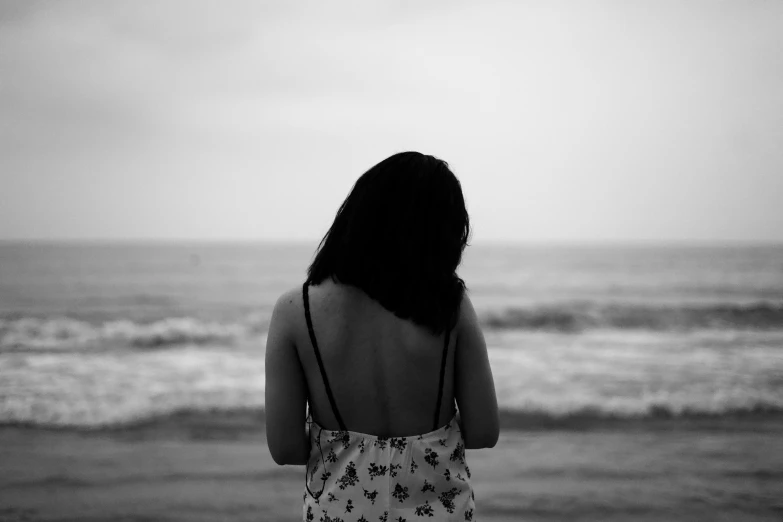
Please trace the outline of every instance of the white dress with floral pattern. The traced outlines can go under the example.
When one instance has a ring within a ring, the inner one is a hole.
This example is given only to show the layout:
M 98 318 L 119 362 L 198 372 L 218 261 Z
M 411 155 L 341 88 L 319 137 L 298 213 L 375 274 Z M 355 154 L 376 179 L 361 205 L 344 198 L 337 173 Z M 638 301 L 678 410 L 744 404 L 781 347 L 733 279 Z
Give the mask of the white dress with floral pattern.
M 470 482 L 470 472 L 465 460 L 465 446 L 456 418 L 437 430 L 417 436 L 384 438 L 350 431 L 336 431 L 324 430 L 314 422 L 310 423 L 311 454 L 307 467 L 303 514 L 305 522 L 411 522 L 423 520 L 442 521 L 474 521 L 474 497 Z

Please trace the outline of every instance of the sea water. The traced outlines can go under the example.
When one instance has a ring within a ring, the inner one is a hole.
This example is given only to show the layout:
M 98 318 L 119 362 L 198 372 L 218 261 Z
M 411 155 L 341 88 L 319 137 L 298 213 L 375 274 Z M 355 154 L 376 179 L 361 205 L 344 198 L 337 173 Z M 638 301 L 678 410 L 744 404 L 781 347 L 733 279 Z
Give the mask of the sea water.
M 482 322 L 506 429 L 566 425 L 570 423 L 657 422 L 661 419 L 707 420 L 725 427 L 783 416 L 783 246 L 609 246 L 484 244 L 468 247 L 460 271 Z M 0 243 L 0 424 L 82 428 L 87 429 L 132 424 L 177 413 L 264 408 L 264 353 L 267 328 L 274 303 L 283 291 L 300 286 L 317 243 L 8 243 Z

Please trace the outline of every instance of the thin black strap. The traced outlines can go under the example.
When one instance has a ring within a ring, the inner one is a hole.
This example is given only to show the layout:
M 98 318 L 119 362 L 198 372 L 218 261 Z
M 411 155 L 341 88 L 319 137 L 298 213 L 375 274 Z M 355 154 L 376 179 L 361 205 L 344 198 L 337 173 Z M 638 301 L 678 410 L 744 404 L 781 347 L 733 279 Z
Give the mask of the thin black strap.
M 439 386 L 433 425 L 433 431 L 438 429 L 439 425 L 439 417 L 442 399 L 445 374 L 447 357 L 450 335 L 450 330 L 447 329 L 443 349 L 442 360 L 440 370 Z
M 331 390 L 325 369 L 317 343 L 311 319 L 309 304 L 309 294 L 308 290 L 309 282 L 303 283 L 303 298 L 306 321 L 311 342 L 313 346 L 320 371 L 325 387 L 328 398 L 334 415 L 342 431 L 347 431 L 341 417 Z

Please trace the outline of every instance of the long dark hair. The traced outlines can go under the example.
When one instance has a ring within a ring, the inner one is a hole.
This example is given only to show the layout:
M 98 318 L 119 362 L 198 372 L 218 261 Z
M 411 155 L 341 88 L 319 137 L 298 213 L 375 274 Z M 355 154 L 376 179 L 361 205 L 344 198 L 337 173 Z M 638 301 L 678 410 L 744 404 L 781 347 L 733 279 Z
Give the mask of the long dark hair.
M 397 316 L 427 327 L 436 335 L 455 326 L 465 286 L 456 273 L 470 234 L 469 219 L 459 181 L 443 160 L 416 152 L 403 152 L 391 156 L 371 168 L 359 178 L 338 211 L 332 225 L 321 241 L 314 259 L 308 270 L 308 281 L 317 284 L 328 278 L 340 283 L 357 287 Z

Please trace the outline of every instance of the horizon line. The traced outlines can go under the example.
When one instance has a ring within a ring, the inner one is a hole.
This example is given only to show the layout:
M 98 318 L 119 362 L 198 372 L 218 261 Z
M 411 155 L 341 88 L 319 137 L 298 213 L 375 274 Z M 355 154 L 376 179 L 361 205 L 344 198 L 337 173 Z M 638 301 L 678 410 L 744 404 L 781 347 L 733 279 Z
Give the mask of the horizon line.
M 479 245 L 550 246 L 683 246 L 706 247 L 761 246 L 783 246 L 783 240 L 749 239 L 677 239 L 673 238 L 645 239 L 536 239 L 511 238 L 494 238 L 468 242 L 468 246 Z M 276 244 L 299 245 L 320 243 L 320 238 L 167 238 L 97 238 L 0 238 L 0 244 L 99 245 L 130 245 L 193 244 L 216 245 L 239 244 Z

